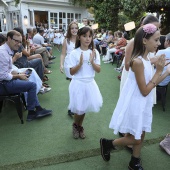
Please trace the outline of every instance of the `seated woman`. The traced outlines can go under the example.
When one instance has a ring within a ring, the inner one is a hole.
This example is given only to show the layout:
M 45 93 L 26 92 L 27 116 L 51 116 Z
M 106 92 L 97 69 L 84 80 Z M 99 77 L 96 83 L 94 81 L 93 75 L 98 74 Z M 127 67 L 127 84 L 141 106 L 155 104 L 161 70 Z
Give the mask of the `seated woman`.
M 106 56 L 103 58 L 103 61 L 106 61 L 103 63 L 107 63 L 112 62 L 112 57 L 111 53 L 115 53 L 117 51 L 121 49 L 119 48 L 126 46 L 127 45 L 127 41 L 123 36 L 122 32 L 118 32 L 119 39 L 118 39 L 117 43 L 113 46 L 108 48 Z
M 100 50 L 102 54 L 104 54 L 103 49 L 104 47 L 106 49 L 107 48 L 109 44 L 113 42 L 113 38 L 114 38 L 112 31 L 108 31 L 108 35 L 107 36 L 99 45 Z
M 21 28 L 14 28 L 14 30 L 18 31 L 22 36 L 22 41 L 23 43 L 19 49 L 22 50 L 19 52 L 22 52 L 23 56 L 23 57 L 27 58 L 28 61 L 39 58 L 40 59 L 42 60 L 43 67 L 45 75 L 46 74 L 50 74 L 52 72 L 46 68 L 43 61 L 42 56 L 40 54 L 36 54 L 32 55 L 30 54 L 33 53 L 36 49 L 37 48 L 32 48 L 31 50 L 30 46 L 30 42 L 26 40 L 26 38 L 23 33 L 23 29 Z M 27 45 L 27 49 L 25 48 Z
M 51 58 L 50 54 L 46 48 L 47 47 L 43 47 L 40 45 L 33 43 L 33 38 L 34 36 L 37 32 L 36 28 L 29 28 L 27 29 L 26 40 L 28 40 L 27 43 L 29 42 L 29 44 L 27 44 L 27 47 L 29 47 L 31 51 L 31 54 L 41 54 L 42 57 L 44 62 L 45 67 L 48 68 L 48 65 L 52 62 L 48 60 L 52 59 L 52 56 Z

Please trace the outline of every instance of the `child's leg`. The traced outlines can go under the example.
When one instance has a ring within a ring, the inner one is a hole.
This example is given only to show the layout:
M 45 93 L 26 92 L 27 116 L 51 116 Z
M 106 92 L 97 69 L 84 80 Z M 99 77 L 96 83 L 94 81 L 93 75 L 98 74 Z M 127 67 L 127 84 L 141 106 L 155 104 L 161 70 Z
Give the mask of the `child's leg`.
M 115 149 L 115 146 L 122 146 L 133 145 L 133 147 L 135 147 L 133 155 L 135 158 L 135 156 L 138 157 L 140 156 L 140 152 L 142 144 L 144 137 L 144 131 L 143 133 L 140 140 L 136 140 L 133 135 L 129 134 L 125 134 L 127 135 L 125 136 L 124 137 L 113 140 L 109 140 L 102 138 L 100 139 L 101 151 L 102 156 L 105 161 L 109 161 L 110 159 L 110 153 L 111 149 Z
M 141 163 L 140 155 L 142 146 L 144 139 L 145 133 L 144 131 L 141 137 L 141 143 L 137 145 L 133 145 L 133 153 L 131 157 L 131 160 L 130 160 L 128 168 L 131 169 L 143 170 Z
M 85 114 L 81 115 L 74 114 L 74 118 L 73 129 L 73 137 L 77 139 L 79 137 L 83 139 L 85 138 L 84 132 L 84 128 L 82 126 L 83 121 L 85 116 Z
M 84 114 L 80 116 L 79 125 L 80 126 L 82 126 L 83 121 L 85 116 L 85 114 Z
M 79 126 L 80 116 L 75 113 L 74 116 L 73 130 L 73 137 L 76 139 L 80 138 L 79 137 Z
M 138 140 L 134 139 L 134 136 L 130 134 L 126 134 L 124 137 L 113 140 L 112 144 L 115 146 L 121 146 L 132 145 L 136 145 L 141 143 L 141 140 Z
M 82 115 L 81 115 L 79 123 L 79 137 L 83 139 L 86 137 L 84 133 L 84 129 L 83 126 L 82 126 L 85 115 L 85 113 Z
M 145 133 L 144 131 L 141 137 L 141 143 L 137 145 L 133 145 L 133 156 L 137 158 L 141 157 L 140 156 L 140 154 L 142 146 L 144 140 L 145 134 Z

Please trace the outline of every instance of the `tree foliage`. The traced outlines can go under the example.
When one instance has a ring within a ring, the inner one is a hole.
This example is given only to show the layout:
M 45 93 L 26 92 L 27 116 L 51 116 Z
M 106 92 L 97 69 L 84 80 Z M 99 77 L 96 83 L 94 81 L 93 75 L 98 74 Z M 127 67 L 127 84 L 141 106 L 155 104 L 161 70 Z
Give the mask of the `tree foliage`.
M 15 6 L 17 6 L 20 2 L 20 0 L 15 0 Z
M 169 21 L 166 17 L 170 16 L 170 0 L 113 0 L 71 0 L 69 1 L 73 4 L 82 5 L 88 8 L 93 6 L 94 10 L 94 13 L 95 21 L 99 23 L 100 27 L 105 27 L 114 31 L 121 27 L 119 26 L 126 24 L 124 23 L 130 21 L 134 21 L 138 24 L 140 20 L 141 17 L 145 15 L 146 12 L 156 12 L 159 14 L 163 14 L 162 21 L 162 27 L 164 28 L 164 32 L 170 31 L 165 27 L 169 25 Z

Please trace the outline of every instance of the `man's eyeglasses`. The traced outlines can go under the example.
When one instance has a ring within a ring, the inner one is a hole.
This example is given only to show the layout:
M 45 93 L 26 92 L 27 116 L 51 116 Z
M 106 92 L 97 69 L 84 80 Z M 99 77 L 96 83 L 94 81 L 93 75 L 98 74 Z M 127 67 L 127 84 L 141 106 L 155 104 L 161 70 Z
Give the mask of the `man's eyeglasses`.
M 22 42 L 13 38 L 11 39 L 14 40 L 18 45 L 20 43 L 21 45 Z

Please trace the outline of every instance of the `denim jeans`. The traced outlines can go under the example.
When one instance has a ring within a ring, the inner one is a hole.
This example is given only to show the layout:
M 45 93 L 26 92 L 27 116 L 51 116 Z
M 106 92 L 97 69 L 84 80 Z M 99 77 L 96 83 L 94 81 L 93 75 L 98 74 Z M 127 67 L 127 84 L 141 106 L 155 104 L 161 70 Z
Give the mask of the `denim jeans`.
M 42 64 L 42 60 L 39 58 L 35 59 L 33 59 L 28 61 L 28 67 L 34 68 L 37 73 L 42 81 L 44 74 L 44 69 Z
M 13 94 L 24 92 L 27 92 L 27 109 L 30 110 L 34 110 L 35 108 L 35 106 L 40 106 L 36 92 L 36 84 L 33 82 L 23 80 L 15 79 L 17 80 L 3 81 L 3 83 L 5 87 L 4 89 L 2 85 L 0 85 L 0 95 Z

